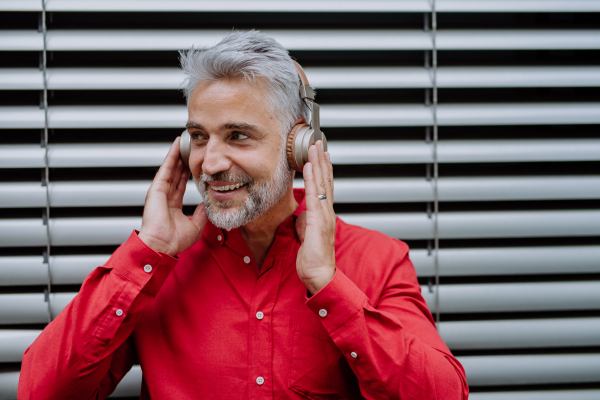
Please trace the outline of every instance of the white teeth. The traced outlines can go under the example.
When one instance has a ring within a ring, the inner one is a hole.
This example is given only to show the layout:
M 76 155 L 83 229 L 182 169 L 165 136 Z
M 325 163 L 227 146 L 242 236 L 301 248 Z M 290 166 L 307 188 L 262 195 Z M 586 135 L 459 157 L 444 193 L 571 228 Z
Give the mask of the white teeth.
M 236 189 L 242 186 L 244 186 L 244 183 L 237 183 L 239 184 L 231 185 L 227 185 L 218 187 L 214 186 L 212 188 L 217 191 L 227 191 Z

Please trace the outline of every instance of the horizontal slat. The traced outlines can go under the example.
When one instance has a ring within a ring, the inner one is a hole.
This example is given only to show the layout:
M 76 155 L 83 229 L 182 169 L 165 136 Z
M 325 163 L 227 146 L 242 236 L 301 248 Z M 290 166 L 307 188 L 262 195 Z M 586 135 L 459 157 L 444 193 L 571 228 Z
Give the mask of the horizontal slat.
M 66 284 L 81 284 L 87 275 L 94 269 L 105 264 L 111 255 L 72 255 L 70 256 L 51 256 L 50 261 L 52 277 L 52 283 L 57 285 Z
M 13 400 L 17 399 L 17 392 L 19 377 L 19 372 L 12 372 L 0 372 L 0 400 Z
M 436 0 L 435 6 L 437 12 L 587 12 L 600 11 L 600 3 L 596 0 L 492 0 Z
M 442 322 L 437 324 L 438 330 L 444 341 L 452 351 L 459 350 L 491 349 L 530 348 L 573 347 L 592 346 L 600 346 L 600 318 L 562 318 L 557 319 L 504 320 L 480 321 Z
M 0 286 L 44 285 L 48 283 L 48 265 L 44 263 L 43 256 L 36 257 L 32 256 L 25 257 L 15 256 L 0 257 Z M 50 271 L 53 284 L 58 285 L 81 284 L 89 273 L 93 271 L 96 267 L 104 265 L 110 257 L 109 253 L 101 255 L 84 255 L 50 256 Z
M 437 72 L 437 87 L 442 88 L 491 88 L 530 87 L 591 87 L 600 86 L 600 67 L 526 67 L 438 67 Z
M 465 370 L 469 386 L 523 385 L 528 384 L 550 384 L 596 382 L 600 381 L 598 373 L 600 369 L 600 354 L 567 354 L 545 355 L 518 355 L 496 356 L 464 356 L 458 358 Z
M 438 197 L 440 201 L 479 201 L 561 199 L 600 199 L 600 176 L 564 176 L 556 177 L 540 176 L 536 177 L 440 178 L 438 182 Z M 72 182 L 52 182 L 49 187 L 50 203 L 53 207 L 140 206 L 144 204 L 147 191 L 152 181 L 102 181 L 98 182 L 74 181 Z M 418 178 L 337 178 L 335 182 L 335 203 L 388 203 L 433 201 L 433 182 Z M 11 208 L 46 207 L 46 189 L 38 182 L 18 182 L 16 183 L 0 183 L 0 208 Z M 183 201 L 185 205 L 199 204 L 203 200 L 194 183 L 189 181 Z M 303 188 L 305 184 L 300 180 L 295 180 L 294 187 Z
M 24 106 L 11 106 L 7 107 L 0 107 L 0 129 L 12 128 L 21 129 L 44 128 L 45 120 L 44 111 L 38 107 Z
M 489 201 L 512 200 L 561 199 L 600 199 L 600 176 L 531 176 L 527 177 L 498 177 L 438 178 L 438 200 L 443 201 Z M 433 181 L 417 178 L 336 178 L 335 183 L 335 203 L 387 203 L 433 201 Z M 296 180 L 295 187 L 304 187 L 303 182 Z M 0 185 L 0 194 L 2 190 Z
M 401 1 L 377 0 L 368 2 L 356 1 L 340 1 L 306 0 L 302 1 L 294 0 L 281 1 L 259 0 L 250 2 L 239 0 L 228 0 L 216 2 L 205 0 L 171 0 L 167 3 L 161 0 L 149 0 L 145 1 L 133 0 L 106 0 L 102 1 L 92 0 L 48 0 L 47 11 L 85 11 L 122 12 L 191 12 L 195 11 L 204 12 L 425 12 L 432 9 L 426 0 L 405 0 Z M 3 0 L 0 4 L 0 10 L 15 10 L 28 11 L 33 10 L 42 11 L 38 1 L 21 0 L 15 3 L 23 2 L 23 5 L 13 4 L 9 1 Z
M 139 206 L 144 205 L 147 192 L 152 181 L 123 181 L 85 182 L 56 182 L 49 184 L 50 204 L 54 207 L 129 206 Z M 37 183 L 17 182 L 19 183 L 0 183 L 0 208 L 5 207 L 10 208 L 45 207 L 46 199 L 46 189 Z M 185 205 L 198 204 L 202 202 L 202 197 L 191 180 L 187 186 L 183 201 Z
M 437 87 L 442 88 L 531 87 L 593 87 L 600 86 L 600 67 L 440 67 L 437 71 Z M 180 89 L 184 78 L 183 70 L 176 68 L 54 68 L 47 71 L 48 89 L 55 90 L 99 90 L 118 89 L 122 90 L 157 89 Z M 304 70 L 310 78 L 311 85 L 319 89 L 393 88 L 425 88 L 432 87 L 432 77 L 429 71 L 423 68 L 402 67 L 309 67 Z M 37 69 L 7 69 L 0 69 L 0 89 L 43 89 L 43 81 L 42 72 Z
M 551 247 L 520 247 L 476 248 L 443 248 L 439 250 L 439 271 L 441 276 L 487 276 L 553 274 L 600 273 L 600 246 L 553 246 Z M 428 254 L 428 250 L 410 249 L 410 257 L 416 269 L 418 276 L 431 276 L 435 274 L 433 256 Z
M 593 281 L 589 282 L 559 282 L 525 283 L 477 284 L 453 284 L 439 285 L 439 310 L 443 313 L 510 312 L 538 311 L 577 310 L 598 310 L 600 303 L 600 281 Z M 434 309 L 435 297 L 435 287 L 429 289 L 426 285 L 422 291 L 423 296 L 432 310 Z
M 56 30 L 48 32 L 47 49 L 53 51 L 76 51 L 83 50 L 87 51 L 164 50 L 176 50 L 215 45 L 229 32 L 225 30 Z M 261 30 L 266 34 L 272 37 L 289 50 L 313 50 L 317 51 L 332 50 L 424 50 L 432 48 L 431 36 L 425 32 L 417 30 L 308 30 Z M 0 45 L 6 41 L 1 38 L 16 31 L 9 31 L 0 37 Z M 16 39 L 13 43 L 19 43 Z
M 364 12 L 426 12 L 431 10 L 431 5 L 425 0 L 381 1 L 317 1 L 313 0 L 295 1 L 254 1 L 250 3 L 246 1 L 236 0 L 218 1 L 172 0 L 167 3 L 160 0 L 150 0 L 141 2 L 137 0 L 108 0 L 100 1 L 96 0 L 83 2 L 79 0 L 48 0 L 47 11 L 93 11 L 116 12 L 185 12 L 201 11 L 208 12 Z M 436 0 L 436 12 L 587 12 L 600 11 L 600 5 L 597 1 L 589 0 L 489 0 Z M 0 11 L 42 11 L 41 6 L 37 0 L 21 0 L 17 2 L 9 0 L 1 0 L 0 5 Z
M 444 30 L 438 30 L 436 37 L 436 46 L 438 50 L 555 50 L 596 49 L 600 48 L 600 30 L 568 30 L 561 30 Z
M 507 177 L 495 177 L 491 176 L 483 178 L 439 178 L 438 183 L 438 198 L 442 201 L 483 201 L 514 200 L 561 199 L 589 199 L 600 198 L 600 176 L 551 176 Z
M 595 124 L 600 123 L 600 103 L 518 103 L 496 104 L 481 104 L 443 104 L 438 106 L 437 117 L 440 126 L 482 125 L 480 126 L 497 125 L 548 125 L 571 124 Z
M 568 319 L 512 320 L 449 322 L 441 322 L 437 324 L 440 334 L 445 342 L 452 351 L 461 350 L 484 349 L 537 348 L 595 346 L 600 345 L 600 318 L 572 318 Z M 0 362 L 20 362 L 24 352 L 42 331 L 36 330 L 0 330 Z
M 48 310 L 48 303 L 44 301 L 44 293 L 37 294 L 0 294 L 0 324 L 31 324 L 46 323 L 49 321 Z
M 0 183 L 0 208 L 28 208 L 45 207 L 46 201 L 46 188 L 41 185 L 41 183 L 23 182 Z M 10 152 L 1 152 L 5 154 Z M 16 157 L 14 161 L 18 161 Z
M 575 389 L 573 390 L 558 390 L 536 391 L 513 391 L 491 392 L 475 392 L 469 394 L 469 399 L 472 400 L 563 400 L 567 399 L 572 400 L 596 400 L 600 398 L 600 389 Z
M 482 126 L 495 125 L 532 125 L 589 124 L 600 124 L 600 103 L 512 103 L 508 104 L 443 104 L 438 106 L 438 125 L 443 126 L 478 125 Z M 187 110 L 185 106 L 55 106 L 48 108 L 49 128 L 183 128 L 187 120 Z M 382 105 L 365 104 L 361 105 L 328 105 L 322 108 L 322 127 L 380 127 L 403 126 L 425 126 L 433 124 L 432 109 L 423 105 Z M 0 128 L 44 128 L 44 112 L 37 107 L 11 107 L 0 107 Z
M 41 332 L 41 330 L 10 330 L 0 329 L 0 362 L 21 362 L 24 352 L 33 342 Z
M 141 367 L 135 364 L 125 376 L 114 391 L 108 398 L 122 398 L 139 397 L 141 388 L 142 374 Z M 19 372 L 0 372 L 0 400 L 15 400 L 17 397 L 17 392 L 19 377 Z
M 557 161 L 600 161 L 600 139 L 552 139 L 550 140 L 473 140 L 439 141 L 438 146 L 438 162 L 444 163 L 530 162 Z M 169 147 L 169 143 L 120 143 L 118 144 L 56 144 L 49 147 L 49 166 L 56 168 L 93 167 L 135 167 L 158 166 L 162 163 Z M 330 141 L 328 145 L 333 165 L 392 164 L 431 163 L 433 146 L 423 141 Z M 44 166 L 44 150 L 35 145 L 0 145 L 0 168 L 38 168 Z M 487 195 L 476 189 L 471 189 L 472 194 L 484 199 Z M 450 200 L 454 196 L 460 196 L 452 189 L 447 191 Z M 507 183 L 499 178 L 498 185 Z M 463 181 L 465 186 L 469 185 L 467 181 Z
M 40 285 L 47 284 L 48 280 L 48 268 L 44 261 L 43 257 L 29 256 L 6 256 L 0 258 L 0 286 L 27 285 Z
M 43 34 L 40 32 L 32 30 L 2 30 L 0 33 L 0 51 L 38 51 L 43 50 Z
M 483 276 L 565 274 L 600 273 L 600 246 L 552 246 L 554 247 L 492 248 L 471 248 L 439 249 L 439 276 Z M 0 257 L 0 286 L 23 285 L 41 285 L 47 283 L 48 271 L 42 257 L 15 257 Z M 50 260 L 52 283 L 60 285 L 73 284 L 81 284 L 87 275 L 95 268 L 104 264 L 111 255 L 97 255 L 52 256 Z M 410 256 L 419 277 L 434 276 L 434 260 L 427 250 L 411 249 Z
M 600 139 L 585 139 L 565 140 L 561 139 L 555 140 L 539 139 L 541 140 L 488 140 L 474 141 L 462 140 L 442 141 L 438 142 L 438 162 L 445 163 L 462 163 L 509 162 L 576 161 L 590 161 L 597 158 L 600 153 Z
M 46 229 L 41 218 L 39 219 L 0 219 L 0 247 L 16 247 L 39 246 L 47 246 L 47 234 Z
M 516 237 L 546 237 L 595 236 L 600 235 L 600 211 L 594 210 L 572 210 L 566 211 L 475 212 L 454 212 L 440 213 L 438 218 L 439 232 L 439 238 L 493 238 Z M 392 237 L 403 239 L 433 239 L 433 219 L 424 214 L 416 213 L 382 213 L 380 214 L 352 214 L 338 215 L 348 223 L 380 231 Z
M 600 235 L 600 210 L 568 210 L 566 211 L 543 211 L 455 212 L 439 213 L 439 238 L 495 238 L 596 236 Z M 124 242 L 133 229 L 139 229 L 141 225 L 141 217 L 115 217 L 113 218 L 63 218 L 50 220 L 51 244 L 57 246 L 113 245 Z M 364 214 L 339 214 L 338 216 L 348 223 L 380 231 L 392 237 L 403 239 L 433 239 L 433 219 L 422 213 L 366 213 Z M 0 219 L 0 247 L 46 246 L 46 230 L 40 219 Z
M 30 90 L 35 89 L 39 90 L 43 89 L 44 84 L 43 79 L 43 72 L 36 68 L 0 68 L 0 90 L 21 90 L 19 89 Z
M 47 48 L 51 51 L 124 51 L 177 50 L 214 45 L 228 32 L 217 30 L 54 30 L 47 33 Z M 436 44 L 437 50 L 519 50 L 600 49 L 600 31 L 596 30 L 437 30 Z M 433 48 L 432 37 L 429 33 L 417 30 L 293 30 L 263 30 L 289 50 L 311 50 L 315 51 L 338 50 L 428 50 Z M 42 34 L 35 31 L 7 31 L 0 32 L 0 50 L 42 50 Z
M 0 11 L 42 11 L 42 6 L 40 1 L 34 0 L 22 0 L 18 1 L 10 0 L 0 0 Z

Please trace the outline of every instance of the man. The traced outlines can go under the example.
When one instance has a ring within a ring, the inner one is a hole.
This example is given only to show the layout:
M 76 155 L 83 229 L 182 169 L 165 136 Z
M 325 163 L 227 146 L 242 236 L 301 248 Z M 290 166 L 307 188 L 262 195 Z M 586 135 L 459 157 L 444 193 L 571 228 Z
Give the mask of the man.
M 257 31 L 229 34 L 216 47 L 182 53 L 189 113 L 187 128 L 192 140 L 188 170 L 179 157 L 179 138 L 175 141 L 148 191 L 141 230 L 133 233 L 106 264 L 88 275 L 79 293 L 24 354 L 18 398 L 106 398 L 134 363 L 139 361 L 143 372 L 141 399 L 253 399 L 272 398 L 467 399 L 468 391 L 463 370 L 439 336 L 423 298 L 405 244 L 380 233 L 345 224 L 334 215 L 332 165 L 321 141 L 310 147 L 303 173 L 306 190 L 293 190 L 293 173 L 286 160 L 286 136 L 293 126 L 306 122 L 307 109 L 299 94 L 300 78 L 285 48 Z M 204 199 L 190 219 L 182 213 L 182 198 L 191 172 Z

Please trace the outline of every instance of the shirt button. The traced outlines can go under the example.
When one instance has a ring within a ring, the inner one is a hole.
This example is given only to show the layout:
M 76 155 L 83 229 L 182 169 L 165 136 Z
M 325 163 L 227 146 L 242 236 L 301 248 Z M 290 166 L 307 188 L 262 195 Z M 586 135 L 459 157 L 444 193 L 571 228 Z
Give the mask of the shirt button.
M 247 264 L 251 263 L 249 262 L 251 261 L 249 256 L 245 256 L 244 258 L 244 262 Z
M 256 380 L 257 384 L 259 385 L 263 385 L 264 383 L 264 378 L 259 376 Z
M 327 311 L 325 309 L 321 309 L 320 311 L 319 309 L 319 315 L 322 317 L 326 317 L 327 315 Z
M 260 311 L 256 313 L 256 317 L 258 320 L 262 320 L 264 317 L 264 316 L 263 312 Z
M 221 241 L 222 240 L 222 236 L 220 235 L 217 236 L 218 241 Z
M 351 352 L 350 354 L 352 358 L 357 358 L 357 353 L 355 352 Z
M 144 270 L 146 273 L 150 273 L 152 270 L 152 266 L 148 264 L 144 266 Z
M 123 315 L 123 311 L 121 309 L 117 309 L 119 310 L 116 310 L 116 315 L 120 317 L 121 316 Z

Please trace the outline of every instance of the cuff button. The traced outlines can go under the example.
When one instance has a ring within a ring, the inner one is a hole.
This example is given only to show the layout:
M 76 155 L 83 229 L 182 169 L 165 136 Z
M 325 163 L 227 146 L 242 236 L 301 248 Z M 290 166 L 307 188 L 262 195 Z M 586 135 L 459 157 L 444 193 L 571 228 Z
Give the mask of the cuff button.
M 144 270 L 146 273 L 150 273 L 152 270 L 152 266 L 148 264 L 144 266 Z
M 324 309 L 320 309 L 319 312 L 318 312 L 321 317 L 326 317 L 327 315 L 327 311 Z
M 117 309 L 119 310 L 116 310 L 116 315 L 120 317 L 121 316 L 123 315 L 123 311 L 121 309 Z

